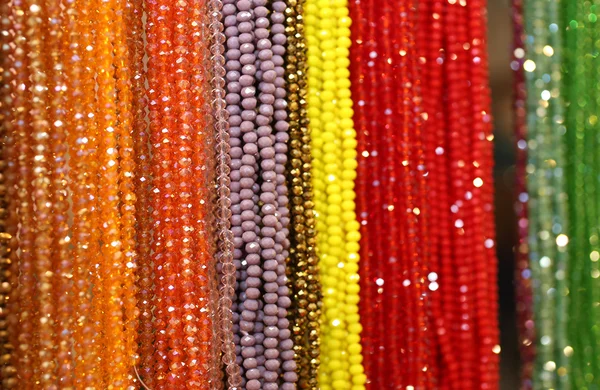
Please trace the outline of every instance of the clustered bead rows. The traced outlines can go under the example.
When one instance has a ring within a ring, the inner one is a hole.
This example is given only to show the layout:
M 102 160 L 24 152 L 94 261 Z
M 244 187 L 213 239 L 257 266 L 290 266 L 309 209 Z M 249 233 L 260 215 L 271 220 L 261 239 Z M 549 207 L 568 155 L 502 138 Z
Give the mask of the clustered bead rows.
M 359 132 L 358 207 L 362 227 L 361 250 L 361 317 L 365 319 L 363 339 L 366 372 L 370 386 L 377 388 L 389 383 L 417 388 L 445 385 L 454 388 L 497 387 L 497 345 L 495 260 L 492 218 L 492 159 L 489 94 L 487 87 L 487 58 L 485 54 L 485 5 L 479 1 L 473 2 L 430 0 L 421 2 L 403 1 L 399 3 L 351 2 L 351 15 L 358 25 L 353 31 L 352 64 L 353 95 L 357 104 L 355 117 Z M 459 362 L 452 357 L 457 349 L 466 350 Z M 397 312 L 398 300 L 402 303 L 402 312 Z
M 290 133 L 288 170 L 289 174 L 291 223 L 290 233 L 291 245 L 288 273 L 293 294 L 292 307 L 289 313 L 292 322 L 295 354 L 298 365 L 299 388 L 317 390 L 318 386 L 318 377 L 320 358 L 320 339 L 321 293 L 316 246 L 314 206 L 312 186 L 312 176 L 311 135 L 308 121 L 306 96 L 307 92 L 307 69 L 306 46 L 304 35 L 303 9 L 304 1 L 289 0 L 285 11 L 287 40 L 286 69 L 287 93 Z
M 321 362 L 318 382 L 322 390 L 343 388 L 364 389 L 366 379 L 363 371 L 360 338 L 361 328 L 358 311 L 359 291 L 358 263 L 359 259 L 359 224 L 356 220 L 354 182 L 356 175 L 356 133 L 352 119 L 353 115 L 349 75 L 350 20 L 346 0 L 307 0 L 305 6 L 305 27 L 308 50 L 308 114 L 312 131 L 313 181 L 323 299 L 323 309 L 321 323 Z
M 496 388 L 498 381 L 497 365 L 498 361 L 497 301 L 495 240 L 493 224 L 493 169 L 490 94 L 487 83 L 486 24 L 485 2 L 481 1 L 446 3 L 435 0 L 426 4 L 433 11 L 427 13 L 431 18 L 426 25 L 432 28 L 432 32 L 425 31 L 416 45 L 425 63 L 423 79 L 429 83 L 424 89 L 424 117 L 425 135 L 438 132 L 436 138 L 427 138 L 425 146 L 429 160 L 427 182 L 432 189 L 428 195 L 432 221 L 436 221 L 430 236 L 434 240 L 432 261 L 428 277 L 432 294 L 432 323 L 440 348 L 438 377 L 442 383 L 459 383 L 467 388 L 476 387 Z M 460 362 L 456 362 L 453 356 L 457 349 L 466 350 Z M 446 105 L 452 108 L 446 112 Z
M 131 149 L 128 118 L 130 114 L 128 51 L 122 29 L 111 29 L 111 21 L 119 21 L 129 11 L 124 0 L 100 5 L 93 2 L 63 5 L 55 1 L 40 4 L 17 1 L 3 15 L 3 38 L 9 40 L 6 70 L 15 78 L 3 86 L 3 102 L 10 102 L 13 109 L 6 113 L 4 155 L 7 160 L 6 178 L 11 184 L 8 212 L 15 228 L 10 245 L 14 291 L 7 305 L 20 314 L 8 323 L 14 336 L 10 341 L 16 352 L 12 361 L 17 369 L 19 388 L 32 388 L 36 382 L 46 387 L 84 387 L 129 386 L 136 382 L 132 369 L 137 318 L 133 272 L 124 271 L 134 252 L 130 248 L 133 225 Z M 99 17 L 92 20 L 84 17 L 89 7 L 99 9 Z M 110 299 L 92 301 L 91 286 L 99 296 L 110 292 Z M 112 41 L 122 46 L 111 56 L 96 55 L 113 50 Z M 11 387 L 11 376 L 3 374 L 5 386 Z M 102 148 L 98 149 L 99 128 L 103 130 Z M 99 250 L 111 261 L 100 263 Z M 107 76 L 106 69 L 115 67 L 115 75 Z M 99 106 L 89 103 L 96 98 L 102 107 L 102 115 Z M 12 369 L 8 365 L 3 371 L 10 373 Z M 99 327 L 104 323 L 111 323 L 110 327 Z
M 235 248 L 234 257 L 238 271 L 238 291 L 234 319 L 238 357 L 238 364 L 242 365 L 246 389 L 279 389 L 279 376 L 283 378 L 282 388 L 294 388 L 297 379 L 287 309 L 291 304 L 285 269 L 285 263 L 289 245 L 288 237 L 289 212 L 284 170 L 286 162 L 288 130 L 283 73 L 283 57 L 285 53 L 284 16 L 284 3 L 277 1 L 271 4 L 272 10 L 266 9 L 267 2 L 262 0 L 226 1 L 223 9 L 227 51 L 226 56 L 227 101 L 230 123 L 232 212 L 231 222 Z
M 150 136 L 153 174 L 152 188 L 153 250 L 155 318 L 152 325 L 155 330 L 153 378 L 144 379 L 149 387 L 158 388 L 187 385 L 192 388 L 217 388 L 221 381 L 217 330 L 222 330 L 213 293 L 216 287 L 214 232 L 212 226 L 213 205 L 209 182 L 213 182 L 213 156 L 210 152 L 214 135 L 211 129 L 207 97 L 209 77 L 208 62 L 199 60 L 208 55 L 209 31 L 201 26 L 208 26 L 205 6 L 200 1 L 182 2 L 173 5 L 167 2 L 148 3 L 147 45 L 149 57 L 148 68 Z M 225 261 L 223 272 L 227 272 Z M 226 300 L 220 304 L 227 306 Z M 226 355 L 225 360 L 231 365 Z
M 431 301 L 426 283 L 430 260 L 430 238 L 427 221 L 430 215 L 426 206 L 426 179 L 424 138 L 421 107 L 421 81 L 418 75 L 416 42 L 420 37 L 414 28 L 418 17 L 428 13 L 417 13 L 416 3 L 410 1 L 398 3 L 399 13 L 389 1 L 376 7 L 373 2 L 357 2 L 351 2 L 351 14 L 360 26 L 353 30 L 352 66 L 353 95 L 358 103 L 355 116 L 358 130 L 359 148 L 357 185 L 361 188 L 357 204 L 361 227 L 361 318 L 365 318 L 363 338 L 366 371 L 370 386 L 376 388 L 388 384 L 418 388 L 435 387 L 436 370 L 430 314 Z
M 518 146 L 520 155 L 520 181 L 525 180 L 526 188 L 520 187 L 520 258 L 528 257 L 528 263 L 518 264 L 521 271 L 518 308 L 522 311 L 521 323 L 526 362 L 523 372 L 523 388 L 554 388 L 559 389 L 596 387 L 600 373 L 600 364 L 597 358 L 600 347 L 600 334 L 597 327 L 599 294 L 597 281 L 600 274 L 600 245 L 597 221 L 599 217 L 597 179 L 600 168 L 597 156 L 598 108 L 600 104 L 600 95 L 597 90 L 598 66 L 595 54 L 600 40 L 597 27 L 598 13 L 596 4 L 572 2 L 553 2 L 528 1 L 515 4 L 516 28 L 522 27 L 527 38 L 515 51 L 514 70 L 524 75 L 524 89 L 518 97 L 526 103 L 518 114 L 527 119 L 517 123 Z

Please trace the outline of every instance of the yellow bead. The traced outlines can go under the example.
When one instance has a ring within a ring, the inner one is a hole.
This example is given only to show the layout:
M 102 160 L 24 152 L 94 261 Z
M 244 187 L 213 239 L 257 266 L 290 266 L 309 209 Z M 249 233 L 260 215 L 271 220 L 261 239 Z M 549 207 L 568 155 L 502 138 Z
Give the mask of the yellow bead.
M 345 319 L 348 324 L 359 323 L 360 321 L 360 316 L 357 314 L 346 315 Z M 358 296 L 358 291 L 355 295 L 354 293 L 353 295 Z M 350 349 L 349 352 L 351 353 Z
M 346 286 L 346 293 L 349 294 L 358 295 L 360 288 L 358 285 L 359 284 L 350 284 Z
M 347 382 L 343 380 L 336 380 L 332 382 L 332 384 L 333 388 L 337 390 L 347 390 L 351 388 L 351 385 Z
M 348 331 L 351 333 L 360 334 L 362 331 L 362 325 L 359 323 L 353 323 L 355 324 L 350 324 L 348 327 Z M 356 303 L 358 303 L 357 301 Z
M 359 231 L 355 230 L 353 231 L 348 232 L 346 236 L 347 240 L 356 242 L 360 241 L 360 236 L 361 238 Z
M 350 18 L 348 17 L 340 17 L 338 20 L 338 26 L 342 27 L 346 27 L 348 28 L 351 26 L 352 22 Z
M 362 374 L 361 374 L 354 376 L 352 382 L 356 385 L 364 385 L 366 382 L 366 375 Z
M 348 360 L 350 364 L 361 364 L 363 360 L 363 358 L 361 354 L 357 354 L 359 355 L 351 355 Z
M 358 261 L 354 262 L 347 262 L 345 266 L 345 268 L 346 272 L 350 274 L 354 274 L 358 272 Z
M 349 334 L 346 341 L 350 344 L 359 344 L 360 342 L 360 336 L 356 334 Z

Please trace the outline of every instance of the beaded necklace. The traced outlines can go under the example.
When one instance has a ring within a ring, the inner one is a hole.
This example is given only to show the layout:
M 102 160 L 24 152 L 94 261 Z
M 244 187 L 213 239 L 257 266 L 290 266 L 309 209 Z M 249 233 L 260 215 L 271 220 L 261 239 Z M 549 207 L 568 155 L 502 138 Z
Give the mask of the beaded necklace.
M 364 388 L 366 378 L 363 372 L 360 339 L 362 328 L 359 322 L 358 297 L 359 224 L 356 220 L 354 182 L 356 175 L 356 134 L 352 119 L 353 114 L 349 75 L 350 20 L 346 1 L 328 0 L 307 0 L 305 6 L 306 39 L 308 48 L 308 114 L 312 131 L 313 168 L 313 183 L 320 258 L 320 272 L 323 295 L 323 310 L 321 326 L 321 363 L 319 375 L 319 386 L 324 389 L 349 387 Z

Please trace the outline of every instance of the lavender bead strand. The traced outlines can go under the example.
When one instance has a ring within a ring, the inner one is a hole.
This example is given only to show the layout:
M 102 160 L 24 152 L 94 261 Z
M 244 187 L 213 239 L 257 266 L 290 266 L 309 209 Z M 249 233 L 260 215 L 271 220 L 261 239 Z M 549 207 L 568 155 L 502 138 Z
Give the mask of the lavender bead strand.
M 278 379 L 283 369 L 283 389 L 293 389 L 297 380 L 293 358 L 293 353 L 281 354 L 291 350 L 293 346 L 287 318 L 287 309 L 290 305 L 285 270 L 285 261 L 289 244 L 288 235 L 289 213 L 284 171 L 287 160 L 287 114 L 285 100 L 283 57 L 285 53 L 284 16 L 285 5 L 282 1 L 273 3 L 272 24 L 269 35 L 269 26 L 268 11 L 265 7 L 267 0 L 255 0 L 256 28 L 255 32 L 260 63 L 257 75 L 260 90 L 259 99 L 261 103 L 257 117 L 262 174 L 261 194 L 263 223 L 261 243 L 263 248 L 264 269 L 263 278 L 265 293 L 265 338 L 263 342 L 266 357 L 263 388 L 267 390 L 279 389 Z M 284 356 L 292 361 L 283 368 L 282 364 Z M 278 134 L 273 134 L 273 117 Z
M 232 319 L 232 297 L 234 292 L 235 278 L 235 270 L 233 261 L 234 238 L 230 227 L 231 211 L 229 166 L 230 162 L 230 154 L 228 127 L 228 114 L 225 108 L 225 91 L 224 68 L 225 60 L 223 54 L 225 37 L 223 33 L 222 14 L 221 15 L 222 4 L 221 0 L 209 0 L 208 7 L 210 24 L 211 42 L 210 50 L 212 55 L 213 73 L 211 81 L 213 98 L 212 104 L 215 120 L 217 159 L 216 167 L 218 196 L 217 220 L 219 236 L 219 253 L 218 257 L 222 274 L 219 303 L 222 338 L 222 360 L 226 367 L 228 386 L 229 390 L 238 390 L 242 384 L 240 369 L 236 362 L 234 338 Z
M 225 0 L 223 9 L 225 30 L 227 39 L 226 68 L 227 90 L 226 101 L 229 114 L 231 157 L 231 221 L 235 247 L 234 254 L 238 280 L 234 319 L 237 362 L 243 367 L 244 387 L 249 390 L 295 389 L 296 367 L 287 311 L 291 304 L 287 284 L 285 264 L 289 249 L 288 228 L 290 220 L 285 172 L 287 153 L 288 129 L 283 61 L 286 40 L 284 22 L 285 2 L 275 0 L 270 18 L 266 0 Z

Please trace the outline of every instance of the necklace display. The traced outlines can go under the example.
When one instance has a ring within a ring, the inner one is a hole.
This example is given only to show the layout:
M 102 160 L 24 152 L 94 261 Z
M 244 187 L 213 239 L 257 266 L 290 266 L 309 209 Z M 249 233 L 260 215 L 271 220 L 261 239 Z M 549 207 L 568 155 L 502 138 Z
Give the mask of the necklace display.
M 493 217 L 491 130 L 483 1 L 265 0 L 155 0 L 64 1 L 0 0 L 0 135 L 0 380 L 4 389 L 108 388 L 256 390 L 400 388 L 497 389 L 498 341 Z M 590 304 L 592 280 L 580 273 L 569 273 L 585 283 L 577 294 L 581 307 Z M 594 206 L 573 192 L 572 210 Z M 591 165 L 586 146 L 574 138 L 574 149 Z M 583 171 L 572 185 L 591 179 Z M 583 366 L 581 379 L 595 371 Z M 571 97 L 582 88 L 574 82 Z

